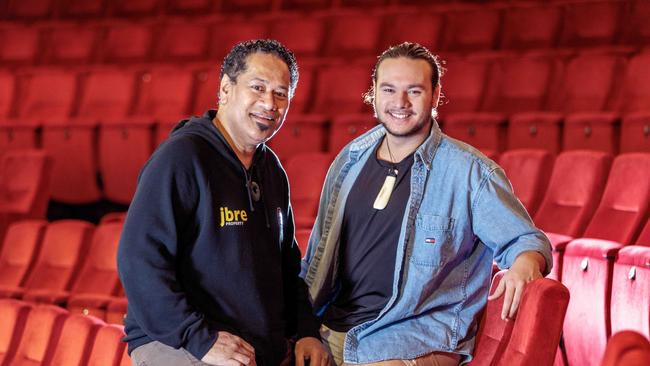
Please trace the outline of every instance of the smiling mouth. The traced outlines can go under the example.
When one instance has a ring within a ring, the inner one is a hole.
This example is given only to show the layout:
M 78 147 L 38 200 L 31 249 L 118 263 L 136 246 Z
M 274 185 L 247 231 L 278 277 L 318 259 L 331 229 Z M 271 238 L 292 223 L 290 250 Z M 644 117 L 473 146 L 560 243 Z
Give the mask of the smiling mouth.
M 404 120 L 408 118 L 413 115 L 413 113 L 408 111 L 388 111 L 387 113 L 392 117 L 396 119 Z
M 275 122 L 275 118 L 272 116 L 262 114 L 254 113 L 250 113 L 250 115 L 254 121 L 260 131 L 264 132 L 271 128 L 271 125 Z

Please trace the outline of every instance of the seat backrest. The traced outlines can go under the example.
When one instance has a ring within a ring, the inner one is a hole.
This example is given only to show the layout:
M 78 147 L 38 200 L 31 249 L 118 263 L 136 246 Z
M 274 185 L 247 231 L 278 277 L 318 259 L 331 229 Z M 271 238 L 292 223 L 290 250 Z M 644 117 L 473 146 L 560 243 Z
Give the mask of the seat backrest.
M 172 117 L 185 117 L 188 112 L 190 102 L 192 95 L 193 80 L 193 75 L 188 69 L 178 68 L 156 67 L 142 74 L 139 79 L 140 83 L 138 101 L 135 108 L 135 114 L 146 116 L 157 116 L 167 118 Z
M 616 241 L 625 244 L 632 244 L 645 222 L 650 201 L 650 153 L 629 153 L 616 156 L 613 162 L 601 201 L 583 235 L 587 237 Z
M 650 50 L 637 55 L 630 59 L 624 78 L 622 91 L 619 100 L 618 109 L 623 112 L 639 112 L 648 110 L 648 101 L 650 97 Z
M 529 215 L 533 216 L 543 197 L 551 175 L 554 159 L 551 153 L 545 150 L 522 149 L 507 151 L 500 156 L 499 163 L 506 173 L 513 187 L 515 193 L 529 213 Z
M 497 37 L 501 23 L 500 12 L 498 8 L 486 5 L 479 8 L 458 10 L 452 10 L 445 13 L 445 30 L 443 38 L 443 47 L 445 50 L 458 51 L 467 51 L 486 50 L 494 48 L 498 40 Z
M 164 23 L 158 39 L 156 54 L 156 59 L 165 62 L 172 60 L 193 60 L 205 59 L 208 53 L 210 29 L 207 22 L 203 21 L 200 18 L 188 23 L 186 20 L 178 21 L 169 21 Z
M 268 22 L 258 18 L 254 23 L 247 19 L 237 19 L 233 20 L 229 19 L 228 20 L 216 23 L 212 26 L 211 45 L 210 50 L 211 52 L 210 59 L 217 60 L 223 60 L 224 56 L 238 43 L 244 41 L 254 39 L 261 39 L 268 38 L 269 28 Z M 216 83 L 215 90 L 217 85 Z
M 581 235 L 590 219 L 600 200 L 606 181 L 612 159 L 611 155 L 603 152 L 591 151 L 568 151 L 560 154 L 556 159 L 547 190 L 541 204 L 534 217 L 534 221 L 538 227 L 547 232 L 551 232 L 575 237 Z
M 27 316 L 32 307 L 28 303 L 12 299 L 0 299 L 0 324 L 3 324 L 0 328 L 0 365 L 6 359 L 11 359 L 15 352 L 25 327 Z
M 71 293 L 76 294 L 100 294 L 111 295 L 117 286 L 118 281 L 117 269 L 116 265 L 117 261 L 116 254 L 123 224 L 119 222 L 99 224 L 94 232 L 87 254 L 84 259 L 82 267 L 76 277 L 71 289 Z
M 623 6 L 624 2 L 614 1 L 591 1 L 587 2 L 567 3 L 564 8 L 564 12 L 563 33 L 561 37 L 561 45 L 565 46 L 576 47 L 593 46 L 614 44 L 619 31 L 621 15 L 624 10 Z
M 8 22 L 6 26 L 0 26 L 0 62 L 14 64 L 21 64 L 23 65 L 32 63 L 38 58 L 40 49 L 39 45 L 40 43 L 41 28 L 30 25 L 22 25 L 17 22 Z
M 601 366 L 645 366 L 650 364 L 650 342 L 647 337 L 632 331 L 622 331 L 613 335 L 608 342 L 606 351 L 602 361 Z
M 270 38 L 275 39 L 279 41 L 293 52 L 296 56 L 314 56 L 319 53 L 324 42 L 325 30 L 325 17 L 313 16 L 305 17 L 301 14 L 289 15 L 283 14 L 275 21 L 271 21 L 270 28 Z M 302 83 L 302 66 L 301 64 L 300 77 L 300 83 Z
M 14 74 L 3 70 L 4 71 L 0 71 L 0 118 L 4 118 L 9 117 L 12 111 L 13 107 L 14 99 L 15 85 L 16 79 Z
M 559 344 L 570 295 L 568 289 L 558 281 L 542 278 L 529 283 L 525 287 L 518 310 L 512 334 L 498 365 L 552 365 L 555 357 L 555 353 Z
M 387 15 L 386 21 L 390 24 L 384 27 L 380 50 L 384 50 L 391 46 L 400 44 L 407 41 L 412 42 L 416 42 L 426 47 L 430 50 L 435 50 L 440 49 L 440 44 L 444 18 L 443 13 L 436 12 L 425 9 L 408 9 L 405 11 L 398 10 Z
M 63 324 L 60 336 L 56 344 L 51 358 L 44 363 L 44 365 L 53 366 L 57 365 L 86 366 L 97 331 L 106 324 L 97 318 L 89 316 L 75 314 L 69 315 Z
M 139 20 L 136 22 L 116 22 L 108 25 L 108 31 L 102 47 L 102 56 L 105 61 L 117 62 L 124 61 L 143 61 L 149 59 L 152 53 L 153 36 L 154 32 L 152 24 L 149 22 Z
M 125 351 L 126 344 L 121 341 L 124 336 L 123 326 L 114 324 L 108 324 L 101 327 L 98 331 L 91 349 L 90 356 L 86 365 L 89 366 L 105 366 L 109 365 L 114 366 L 118 365 L 122 356 Z
M 646 223 L 644 228 L 642 230 L 637 239 L 635 243 L 637 245 L 646 246 L 650 247 L 650 218 Z
M 473 360 L 467 365 L 476 366 L 491 365 L 502 356 L 505 349 L 512 334 L 514 323 L 513 321 L 505 321 L 501 319 L 501 313 L 505 296 L 503 295 L 494 300 L 488 301 L 483 311 L 476 337 L 476 344 L 474 350 Z M 494 275 L 490 290 L 490 294 L 494 292 L 497 288 L 506 271 L 500 271 Z
M 363 103 L 362 95 L 369 90 L 372 82 L 370 73 L 371 67 L 362 63 L 348 64 L 344 67 L 341 65 L 330 65 L 317 70 L 317 77 L 315 103 L 311 112 L 330 114 L 334 108 L 337 114 L 342 113 L 353 113 L 362 112 L 366 109 Z M 345 85 L 345 88 L 340 88 L 341 85 Z
M 12 361 L 6 364 L 16 366 L 29 366 L 41 364 L 49 359 L 57 340 L 60 335 L 62 326 L 68 313 L 65 309 L 52 305 L 38 305 L 33 307 L 28 316 L 24 331 L 19 344 L 15 355 Z
M 51 63 L 62 63 L 67 64 L 77 62 L 90 62 L 100 42 L 98 42 L 100 33 L 99 27 L 89 24 L 81 24 L 57 23 L 50 27 L 44 29 L 48 32 L 45 60 Z
M 43 220 L 25 220 L 16 222 L 10 225 L 3 242 L 2 250 L 0 253 L 0 287 L 16 287 L 21 286 L 29 270 L 33 260 L 40 246 L 47 222 Z
M 562 22 L 562 7 L 548 4 L 525 4 L 519 5 L 515 2 L 514 6 L 509 6 L 505 11 L 504 16 L 501 47 L 508 49 L 552 48 L 556 45 Z
M 125 117 L 129 113 L 129 109 L 133 101 L 135 88 L 134 79 L 134 74 L 130 70 L 122 68 L 104 68 L 93 70 L 85 79 L 83 90 L 80 101 L 78 117 L 98 119 L 103 121 Z
M 619 252 L 614 267 L 612 286 L 611 311 L 611 320 L 612 334 L 624 330 L 634 330 L 641 333 L 650 339 L 650 247 L 645 247 L 634 245 L 623 247 Z
M 351 57 L 358 56 L 374 55 L 376 51 L 378 44 L 381 27 L 381 17 L 375 16 L 368 16 L 366 11 L 355 11 L 345 11 L 335 12 L 328 18 L 329 26 L 329 32 L 326 41 L 326 54 L 330 56 L 347 56 Z
M 75 97 L 77 76 L 75 73 L 58 69 L 40 69 L 22 78 L 21 94 L 18 112 L 18 117 L 30 118 L 57 119 L 65 119 L 69 117 L 72 110 Z
M 445 66 L 446 70 L 440 81 L 445 99 L 447 103 L 438 108 L 439 112 L 443 116 L 450 113 L 461 112 L 473 112 L 479 110 L 483 102 L 488 78 L 488 73 L 492 60 L 487 57 L 441 57 L 446 62 Z
M 18 214 L 27 218 L 44 218 L 49 200 L 49 187 L 50 177 L 53 161 L 51 157 L 42 150 L 24 149 L 26 150 L 10 150 L 3 155 L 0 161 L 0 212 Z
M 78 220 L 62 220 L 50 223 L 45 231 L 41 250 L 31 273 L 25 284 L 25 289 L 43 289 L 61 291 L 69 289 L 70 282 L 77 270 L 79 261 L 84 255 L 93 230 L 93 224 Z
M 318 208 L 318 203 L 320 195 L 326 175 L 332 160 L 331 154 L 325 153 L 303 153 L 294 156 L 288 160 L 285 166 L 291 188 L 291 199 L 295 216 L 301 216 L 314 217 Z

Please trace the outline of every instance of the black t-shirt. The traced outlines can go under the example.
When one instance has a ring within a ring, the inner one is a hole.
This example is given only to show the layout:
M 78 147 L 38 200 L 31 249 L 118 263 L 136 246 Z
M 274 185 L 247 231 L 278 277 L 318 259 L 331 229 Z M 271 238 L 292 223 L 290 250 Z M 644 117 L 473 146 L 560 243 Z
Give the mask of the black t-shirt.
M 374 209 L 373 204 L 387 176 L 394 165 L 378 159 L 375 148 L 374 156 L 370 157 L 362 169 L 347 198 L 342 224 L 340 244 L 340 272 L 341 284 L 340 293 L 324 315 L 324 324 L 335 331 L 344 332 L 359 324 L 376 318 L 391 296 L 397 245 L 404 213 L 410 192 L 410 172 L 413 161 L 412 153 L 396 165 L 398 172 L 395 185 L 387 205 L 383 210 Z

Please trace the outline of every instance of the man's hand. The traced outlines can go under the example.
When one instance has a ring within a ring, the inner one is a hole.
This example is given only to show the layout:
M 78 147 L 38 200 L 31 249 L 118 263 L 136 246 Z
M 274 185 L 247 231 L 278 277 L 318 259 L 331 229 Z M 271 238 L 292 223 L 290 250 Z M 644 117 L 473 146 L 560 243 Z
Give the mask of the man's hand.
M 537 252 L 529 251 L 523 253 L 518 256 L 510 269 L 505 273 L 493 294 L 488 297 L 488 300 L 493 300 L 499 298 L 505 291 L 505 296 L 501 316 L 503 320 L 514 317 L 518 308 L 525 285 L 534 280 L 542 277 L 542 271 L 545 267 L 545 260 L 543 256 Z
M 330 355 L 317 338 L 311 337 L 305 337 L 298 340 L 295 346 L 295 350 L 296 366 L 304 366 L 306 358 L 310 361 L 309 366 L 330 366 Z
M 213 346 L 201 360 L 203 362 L 211 365 L 220 366 L 238 366 L 243 365 L 252 366 L 256 365 L 254 348 L 248 343 L 241 338 L 225 331 L 219 331 L 217 340 Z

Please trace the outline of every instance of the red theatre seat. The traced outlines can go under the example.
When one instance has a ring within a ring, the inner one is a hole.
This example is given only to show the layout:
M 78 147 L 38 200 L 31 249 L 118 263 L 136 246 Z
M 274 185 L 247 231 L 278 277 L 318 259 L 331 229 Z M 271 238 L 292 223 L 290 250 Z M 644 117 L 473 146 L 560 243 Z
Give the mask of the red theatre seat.
M 44 28 L 48 35 L 47 41 L 45 45 L 45 54 L 43 57 L 47 62 L 52 63 L 68 64 L 73 63 L 87 63 L 92 61 L 98 48 L 100 37 L 100 31 L 99 27 L 89 24 L 84 24 L 56 23 L 50 28 Z
M 553 155 L 549 152 L 545 150 L 530 149 L 509 150 L 500 156 L 499 163 L 506 173 L 514 189 L 515 193 L 529 213 L 529 215 L 533 216 L 543 197 L 551 175 L 554 159 Z
M 161 0 L 116 0 L 114 6 L 114 12 L 118 15 L 154 15 L 161 5 L 163 5 Z
M 501 46 L 506 49 L 552 48 L 556 45 L 562 22 L 562 7 L 545 4 L 527 4 L 522 2 L 522 5 L 516 3 L 505 10 L 504 16 Z
M 120 360 L 125 352 L 126 344 L 120 340 L 125 336 L 122 325 L 109 324 L 100 328 L 97 333 L 90 352 L 90 356 L 86 365 L 87 366 L 106 366 L 108 365 L 115 366 L 119 365 Z
M 474 54 L 466 57 L 451 56 L 441 58 L 446 62 L 445 66 L 446 70 L 441 79 L 442 91 L 444 96 L 443 105 L 437 109 L 443 118 L 446 114 L 458 112 L 477 112 L 482 105 L 485 93 L 489 67 L 492 61 L 493 55 Z
M 623 6 L 624 2 L 612 1 L 588 1 L 590 2 L 569 3 L 564 6 L 564 23 L 563 33 L 561 39 L 561 44 L 565 46 L 576 46 L 580 47 L 589 46 L 607 45 L 614 44 L 618 35 L 620 25 L 619 21 L 624 10 Z
M 368 91 L 372 83 L 371 76 L 371 66 L 364 62 L 359 63 L 348 63 L 345 65 L 337 63 L 333 63 L 318 70 L 316 88 L 315 103 L 311 112 L 326 114 L 357 113 L 367 112 L 369 108 L 363 104 L 363 94 Z M 346 87 L 341 88 L 342 84 Z
M 291 200 L 294 213 L 294 220 L 297 228 L 311 228 L 314 223 L 318 209 L 319 200 L 324 181 L 332 159 L 331 155 L 326 153 L 307 153 L 294 156 L 285 165 L 291 188 Z
M 645 0 L 632 0 L 631 2 L 630 8 L 623 32 L 623 41 L 630 44 L 643 45 L 650 43 L 650 27 L 646 21 L 650 16 L 650 4 Z
M 614 154 L 618 153 L 619 143 L 619 120 L 616 114 L 607 112 L 595 113 L 579 113 L 567 115 L 564 122 L 563 141 L 563 148 L 565 151 L 570 150 L 598 150 Z
M 3 324 L 0 328 L 0 364 L 3 364 L 3 361 L 12 359 L 24 330 L 27 316 L 31 308 L 30 304 L 21 301 L 10 299 L 0 299 L 0 324 Z
M 479 8 L 464 10 L 451 10 L 445 13 L 446 17 L 445 22 L 445 30 L 443 38 L 443 47 L 445 50 L 458 51 L 466 51 L 487 50 L 495 48 L 498 42 L 498 32 L 501 24 L 500 13 L 498 8 L 486 5 Z
M 431 11 L 426 9 L 407 9 L 403 10 L 398 10 L 385 15 L 388 25 L 384 27 L 383 32 L 384 33 L 380 48 L 377 52 L 382 52 L 389 47 L 407 41 L 412 42 L 416 42 L 426 47 L 432 52 L 437 53 L 440 48 L 441 37 L 444 18 L 443 13 Z
M 107 34 L 101 48 L 102 56 L 102 60 L 110 62 L 124 62 L 145 61 L 151 58 L 153 51 L 152 46 L 154 42 L 154 31 L 152 22 L 143 19 L 136 21 L 115 21 L 108 25 Z
M 303 71 L 302 66 L 302 57 L 316 56 L 321 52 L 321 48 L 324 43 L 325 31 L 325 21 L 323 17 L 317 16 L 312 16 L 306 17 L 302 14 L 281 14 L 276 18 L 272 18 L 269 33 L 271 39 L 276 39 L 288 48 L 297 56 L 301 58 L 300 80 L 302 84 Z
M 40 252 L 35 262 L 32 270 L 25 283 L 23 291 L 15 291 L 19 293 L 39 290 L 60 291 L 68 290 L 79 265 L 79 259 L 83 258 L 93 230 L 92 224 L 78 220 L 63 220 L 50 223 L 45 231 Z
M 564 326 L 564 341 L 567 359 L 570 365 L 597 365 L 603 356 L 607 341 L 611 333 L 610 304 L 613 266 L 616 254 L 623 244 L 597 239 L 577 239 L 570 242 L 567 246 L 563 257 L 562 282 L 568 288 L 571 293 L 572 300 L 569 305 Z
M 649 219 L 644 228 L 639 235 L 637 239 L 635 244 L 638 245 L 646 246 L 650 247 L 650 221 Z
M 50 68 L 41 68 L 34 71 L 23 76 L 21 82 L 21 89 L 22 89 L 18 111 L 18 118 L 25 118 L 34 119 L 47 122 L 64 120 L 69 117 L 72 109 L 76 91 L 77 74 L 62 69 Z
M 62 326 L 67 316 L 67 311 L 57 306 L 49 305 L 39 305 L 33 307 L 28 316 L 24 331 L 21 338 L 15 354 L 13 358 L 5 360 L 5 365 L 18 366 L 32 366 L 46 364 L 51 358 L 55 343 L 60 335 Z
M 585 237 L 610 240 L 626 244 L 632 244 L 645 222 L 650 202 L 650 154 L 644 153 L 630 153 L 617 156 L 614 160 L 601 201 L 583 235 Z
M 170 14 L 180 14 L 184 13 L 201 14 L 209 13 L 212 9 L 213 5 L 213 0 L 170 0 L 166 2 L 167 6 L 167 12 Z
M 61 332 L 50 359 L 44 365 L 52 366 L 57 365 L 83 366 L 87 366 L 91 348 L 94 342 L 96 333 L 105 323 L 97 318 L 80 315 L 69 315 L 63 324 Z
M 334 11 L 328 19 L 329 25 L 329 32 L 326 41 L 325 51 L 327 55 L 339 57 L 344 56 L 374 56 L 378 47 L 379 38 L 381 26 L 381 17 L 368 14 L 368 10 L 360 11 Z
M 162 62 L 196 60 L 206 59 L 208 52 L 210 30 L 208 22 L 196 19 L 189 22 L 183 19 L 175 21 L 171 20 L 164 23 L 158 39 L 156 54 L 156 59 Z
M 586 227 L 598 205 L 605 186 L 612 159 L 611 155 L 602 152 L 592 151 L 569 151 L 561 154 L 557 157 L 545 196 L 534 217 L 535 224 L 547 233 L 553 247 L 554 266 L 549 278 L 561 280 L 562 262 L 562 254 L 566 245 L 571 238 L 580 236 Z
M 0 70 L 0 119 L 4 119 L 10 116 L 13 108 L 13 104 L 14 94 L 16 86 L 16 79 L 15 74 L 6 70 Z
M 229 20 L 217 23 L 213 26 L 210 51 L 211 50 L 210 59 L 222 61 L 224 57 L 232 48 L 236 44 L 243 41 L 254 39 L 268 38 L 269 30 L 269 25 L 264 19 L 258 18 L 253 21 L 250 19 L 243 19 L 230 17 Z
M 12 16 L 23 18 L 41 18 L 49 16 L 52 12 L 55 1 L 51 0 L 11 0 L 7 2 L 8 6 L 8 13 Z
M 506 145 L 508 150 L 529 148 L 534 149 L 543 149 L 557 155 L 561 149 L 561 126 L 563 118 L 561 114 L 546 112 L 531 112 L 527 113 L 514 114 L 510 117 L 507 132 L 507 140 Z
M 629 61 L 623 81 L 622 91 L 617 106 L 620 111 L 627 112 L 649 112 L 648 101 L 650 98 L 650 51 L 646 51 L 635 56 Z
M 63 0 L 58 4 L 61 15 L 68 17 L 95 17 L 102 16 L 107 10 L 106 1 L 102 0 Z
M 618 252 L 618 257 L 614 266 L 611 303 L 611 328 L 613 334 L 623 330 L 634 330 L 650 338 L 650 247 L 631 245 L 623 248 Z
M 284 161 L 298 154 L 305 153 L 309 153 L 322 152 L 326 150 L 327 142 L 327 134 L 328 126 L 326 117 L 319 115 L 305 115 L 289 114 L 283 126 L 269 143 L 275 153 Z
M 106 322 L 113 324 L 123 324 L 127 312 L 128 304 L 128 300 L 123 297 L 119 298 L 115 298 L 109 303 L 107 307 Z
M 621 126 L 620 153 L 637 152 L 650 152 L 650 113 L 646 112 L 640 112 L 625 116 L 622 121 Z
M 32 218 L 44 218 L 46 213 L 49 200 L 49 189 L 52 160 L 47 154 L 39 150 L 12 150 L 5 153 L 0 160 L 0 238 L 4 233 L 7 225 L 16 220 Z
M 377 121 L 374 116 L 367 113 L 360 114 L 351 114 L 341 115 L 333 118 L 330 127 L 327 151 L 334 155 L 339 153 L 342 148 L 355 138 L 366 132 L 370 129 L 377 125 Z
M 115 293 L 118 286 L 118 279 L 116 265 L 116 253 L 122 226 L 122 223 L 109 223 L 98 226 L 94 232 L 91 242 L 80 269 L 73 279 L 70 291 L 54 291 L 49 289 L 37 290 L 27 290 L 23 298 L 30 301 L 56 303 L 65 303 L 69 298 L 68 307 L 69 311 L 73 305 L 79 306 L 85 303 L 86 307 L 105 308 L 109 297 Z M 102 303 L 98 303 L 97 298 L 105 297 Z
M 296 240 L 300 249 L 301 254 L 304 256 L 305 253 L 308 246 L 308 244 L 312 229 L 310 228 L 304 228 L 300 229 L 300 228 L 296 230 L 295 237 Z
M 493 113 L 455 113 L 447 115 L 443 127 L 443 131 L 450 136 L 463 141 L 477 148 L 487 154 L 487 152 L 498 152 L 503 151 L 505 143 L 506 131 L 506 121 L 504 115 Z
M 552 365 L 554 352 L 559 343 L 562 329 L 562 325 L 569 300 L 569 292 L 564 286 L 556 281 L 545 279 L 538 279 L 528 284 L 524 291 L 519 308 L 514 320 L 508 321 L 501 320 L 501 311 L 503 304 L 503 296 L 496 300 L 488 301 L 479 328 L 473 361 L 468 365 Z M 504 273 L 503 271 L 496 274 L 492 286 L 491 293 L 495 289 Z
M 645 366 L 650 364 L 650 341 L 642 335 L 632 331 L 623 331 L 613 335 L 608 342 L 606 351 L 602 361 L 601 366 Z
M 14 65 L 28 65 L 34 63 L 39 56 L 40 48 L 40 40 L 41 28 L 36 26 L 24 25 L 14 22 L 10 22 L 0 26 L 0 63 Z M 29 1 L 22 2 L 16 1 L 18 3 L 28 3 Z
M 19 290 L 23 285 L 27 275 L 31 269 L 33 259 L 39 250 L 45 227 L 48 222 L 41 220 L 25 220 L 14 223 L 10 225 L 2 245 L 0 253 L 0 294 L 5 297 Z

